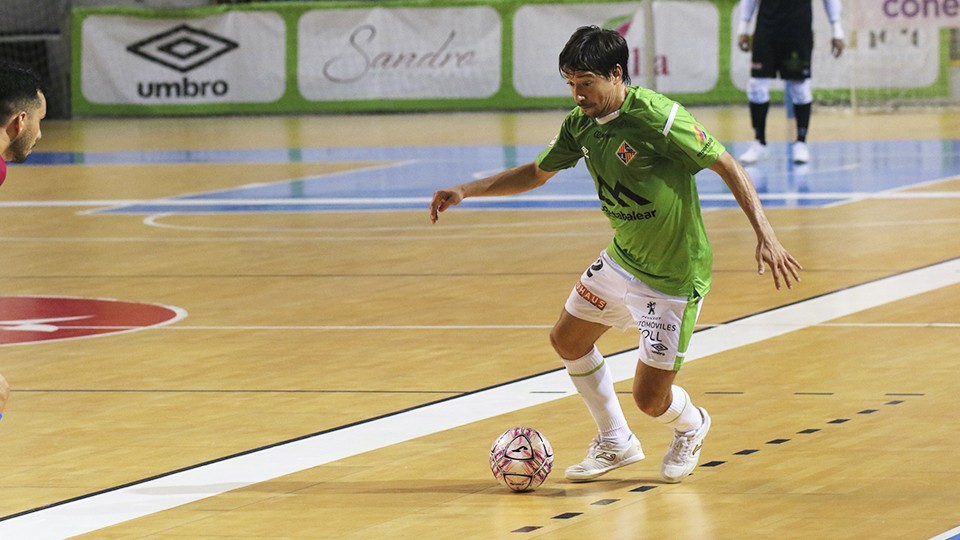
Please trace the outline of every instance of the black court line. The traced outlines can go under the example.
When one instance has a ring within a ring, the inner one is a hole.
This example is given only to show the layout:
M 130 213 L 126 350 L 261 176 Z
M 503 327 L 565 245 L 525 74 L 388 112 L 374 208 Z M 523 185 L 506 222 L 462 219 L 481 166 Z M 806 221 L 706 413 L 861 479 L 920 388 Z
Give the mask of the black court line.
M 0 517 L 0 522 L 48 509 L 146 483 L 151 481 L 277 447 L 334 432 L 400 415 L 412 411 L 429 407 L 452 400 L 479 393 L 564 370 L 562 366 L 557 368 L 481 388 L 461 395 L 452 396 L 353 422 L 269 444 L 172 470 L 122 484 L 102 489 Z M 862 286 L 929 268 L 955 260 L 951 258 L 922 266 L 904 270 L 801 299 L 725 321 L 719 325 L 729 324 L 811 301 Z M 636 351 L 639 347 L 633 347 L 614 353 L 609 353 L 610 356 Z M 710 328 L 695 329 L 694 334 Z
M 466 395 L 473 392 L 456 390 L 443 391 L 413 390 L 408 391 L 402 390 L 391 390 L 329 389 L 325 390 L 265 389 L 246 390 L 242 389 L 216 390 L 194 389 L 17 389 L 16 393 L 107 393 L 130 394 L 265 394 L 326 394 L 330 393 L 341 394 L 408 394 L 417 395 L 421 394 Z
M 727 461 L 721 460 L 712 460 L 699 465 L 699 468 L 717 468 L 727 463 Z M 630 489 L 629 492 L 634 493 L 644 493 L 655 489 L 658 485 L 642 485 L 638 487 Z M 566 512 L 553 517 L 552 519 L 568 519 L 582 515 L 585 512 Z M 606 506 L 620 501 L 620 499 L 602 499 L 591 504 L 591 506 Z M 752 455 L 760 451 L 757 449 L 745 449 L 734 453 L 733 455 L 746 456 Z M 781 445 L 792 440 L 783 438 L 777 438 L 766 442 L 767 445 Z M 530 532 L 543 528 L 540 526 L 527 526 L 511 531 L 514 532 Z M 798 434 L 810 434 L 822 431 L 818 428 L 809 428 L 798 432 Z M 857 414 L 871 414 L 879 411 L 879 409 L 866 409 Z M 827 422 L 832 424 L 845 423 L 849 421 L 848 419 L 838 419 Z M 895 402 L 889 402 L 886 404 L 899 404 L 904 402 L 902 400 Z

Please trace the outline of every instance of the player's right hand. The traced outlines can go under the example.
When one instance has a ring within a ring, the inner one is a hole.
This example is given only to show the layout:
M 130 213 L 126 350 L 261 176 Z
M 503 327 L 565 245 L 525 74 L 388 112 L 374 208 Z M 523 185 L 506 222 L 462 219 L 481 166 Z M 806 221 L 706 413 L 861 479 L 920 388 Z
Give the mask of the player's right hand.
M 839 58 L 841 55 L 845 45 L 843 39 L 831 39 L 831 52 L 835 58 Z
M 430 215 L 432 223 L 436 223 L 439 217 L 439 213 L 444 211 L 448 208 L 459 204 L 463 199 L 463 194 L 461 190 L 455 189 L 437 190 L 433 195 L 430 207 Z
M 750 40 L 750 36 L 747 34 L 740 34 L 738 37 L 738 46 L 741 50 L 745 52 L 749 52 L 751 48 Z

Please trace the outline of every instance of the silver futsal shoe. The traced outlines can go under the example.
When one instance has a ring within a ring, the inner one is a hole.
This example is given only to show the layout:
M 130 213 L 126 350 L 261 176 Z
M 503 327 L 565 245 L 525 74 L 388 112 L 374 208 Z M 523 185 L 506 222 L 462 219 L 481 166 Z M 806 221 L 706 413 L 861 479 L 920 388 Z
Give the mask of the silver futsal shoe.
M 586 456 L 581 463 L 568 467 L 565 472 L 566 479 L 573 482 L 583 482 L 595 479 L 615 469 L 640 461 L 645 458 L 640 443 L 632 433 L 628 441 L 620 447 L 609 441 L 603 441 L 598 437 L 593 439 Z
M 711 426 L 711 420 L 704 408 L 698 407 L 703 419 L 703 423 L 699 428 L 683 433 L 675 432 L 674 440 L 664 457 L 661 470 L 661 476 L 667 483 L 678 483 L 693 472 L 699 460 L 702 443 Z

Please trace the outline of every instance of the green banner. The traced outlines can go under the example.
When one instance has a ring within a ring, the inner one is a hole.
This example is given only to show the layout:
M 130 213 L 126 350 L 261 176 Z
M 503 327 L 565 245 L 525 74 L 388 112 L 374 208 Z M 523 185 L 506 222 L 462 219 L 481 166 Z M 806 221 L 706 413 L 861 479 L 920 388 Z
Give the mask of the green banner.
M 660 0 L 649 6 L 636 2 L 585 3 L 579 0 L 543 0 L 530 2 L 412 1 L 384 2 L 289 2 L 228 5 L 180 10 L 154 10 L 121 7 L 73 9 L 72 16 L 72 107 L 76 116 L 179 115 L 446 110 L 503 110 L 568 107 L 573 103 L 557 68 L 557 55 L 568 37 L 579 25 L 590 24 L 616 29 L 626 37 L 631 48 L 630 75 L 636 85 L 655 76 L 656 89 L 689 105 L 743 103 L 750 55 L 737 49 L 733 32 L 738 12 L 734 0 Z M 948 87 L 946 46 L 942 36 L 923 40 L 918 33 L 912 43 L 858 42 L 842 59 L 820 58 L 827 47 L 815 48 L 814 86 L 817 97 L 848 97 L 854 77 L 860 97 L 884 91 L 886 79 L 871 80 L 872 63 L 885 66 L 886 73 L 910 69 L 909 87 L 896 90 L 911 95 L 946 95 Z M 824 16 L 814 21 L 818 36 L 827 35 L 817 28 L 828 25 Z M 868 76 L 851 77 L 858 65 Z M 856 44 L 858 33 L 851 33 L 851 43 Z M 655 23 L 645 24 L 651 12 Z

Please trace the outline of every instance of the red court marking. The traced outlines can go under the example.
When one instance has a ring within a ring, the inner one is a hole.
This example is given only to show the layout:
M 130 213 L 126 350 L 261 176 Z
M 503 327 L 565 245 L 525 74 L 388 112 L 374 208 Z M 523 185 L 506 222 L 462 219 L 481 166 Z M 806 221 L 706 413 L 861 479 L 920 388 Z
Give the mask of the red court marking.
M 14 297 L 0 297 L 0 346 L 78 338 L 135 331 L 172 323 L 186 317 L 187 313 L 181 308 L 108 299 L 97 299 L 43 296 L 18 296 Z

